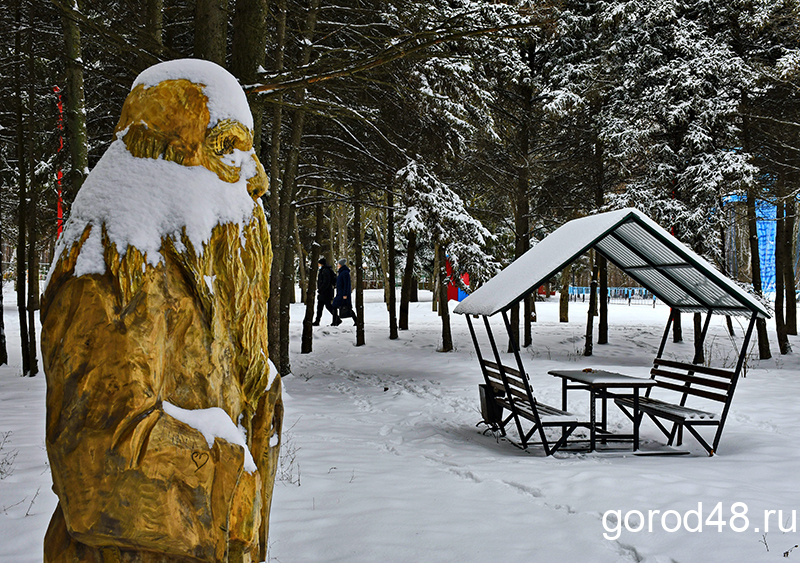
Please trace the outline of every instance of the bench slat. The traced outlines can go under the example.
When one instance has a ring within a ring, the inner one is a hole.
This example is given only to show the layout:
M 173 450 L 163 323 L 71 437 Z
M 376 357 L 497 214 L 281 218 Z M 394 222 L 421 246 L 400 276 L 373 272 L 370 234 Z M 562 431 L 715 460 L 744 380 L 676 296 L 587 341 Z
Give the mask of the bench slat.
M 509 373 L 509 368 L 503 367 L 506 372 L 506 378 L 510 387 L 519 389 L 527 393 L 527 387 L 521 378 Z M 488 377 L 492 380 L 502 383 L 502 378 L 498 370 L 493 369 L 488 369 L 488 365 L 486 372 Z
M 513 387 L 510 387 L 510 391 L 514 398 L 515 402 L 523 401 L 528 404 L 529 400 L 527 393 Z
M 650 371 L 652 375 L 674 379 L 690 383 L 694 385 L 698 385 L 720 389 L 727 392 L 730 386 L 730 381 L 727 382 L 718 380 L 714 380 L 676 372 L 654 368 Z
M 725 403 L 728 399 L 728 396 L 724 394 L 720 394 L 691 387 L 678 385 L 662 381 L 658 381 L 658 387 L 676 391 L 680 393 L 687 393 L 691 395 Z
M 490 379 L 489 382 L 495 396 L 500 395 L 505 395 L 505 389 L 501 382 Z
M 705 419 L 712 420 L 717 418 L 716 414 L 670 403 L 647 397 L 641 397 L 639 405 L 641 411 L 665 415 L 671 419 L 688 420 L 700 420 Z M 630 408 L 633 408 L 633 399 L 625 397 L 616 400 L 617 403 L 622 404 Z
M 662 366 L 685 370 L 728 379 L 733 379 L 735 372 L 731 370 L 709 367 L 702 365 L 676 361 L 662 358 L 657 358 L 654 362 L 654 367 Z
M 537 402 L 536 407 L 540 419 L 549 422 L 555 421 L 572 422 L 577 422 L 577 417 L 571 413 Z M 537 421 L 529 403 L 515 402 L 516 411 L 532 422 Z M 510 402 L 503 398 L 497 398 L 496 401 L 505 408 L 511 411 L 512 409 Z
M 515 401 L 524 401 L 525 403 L 529 403 L 529 397 L 526 389 L 521 380 L 507 376 L 506 378 L 509 385 L 509 390 Z M 506 390 L 499 372 L 487 370 L 488 379 L 496 395 L 505 396 L 506 394 Z
M 512 375 L 516 377 L 521 378 L 521 374 L 517 369 L 509 367 L 510 366 L 502 365 L 503 369 L 508 375 Z M 497 363 L 485 360 L 483 362 L 484 367 L 497 371 L 499 371 L 500 368 Z

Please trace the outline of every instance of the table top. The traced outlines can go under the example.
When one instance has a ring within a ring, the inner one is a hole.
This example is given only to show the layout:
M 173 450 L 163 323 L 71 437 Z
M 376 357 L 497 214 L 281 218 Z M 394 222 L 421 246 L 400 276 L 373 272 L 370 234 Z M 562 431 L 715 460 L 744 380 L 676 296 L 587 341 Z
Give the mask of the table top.
M 592 387 L 649 387 L 655 384 L 655 380 L 648 378 L 633 377 L 618 373 L 595 369 L 588 368 L 583 370 L 552 370 L 547 373 L 559 377 L 576 382 L 583 383 Z

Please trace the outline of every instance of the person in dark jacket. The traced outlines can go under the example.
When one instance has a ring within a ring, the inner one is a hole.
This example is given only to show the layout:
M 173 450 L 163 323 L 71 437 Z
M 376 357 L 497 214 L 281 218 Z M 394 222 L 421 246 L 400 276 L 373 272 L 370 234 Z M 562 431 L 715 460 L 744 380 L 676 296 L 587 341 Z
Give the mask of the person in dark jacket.
M 333 307 L 339 310 L 339 322 L 332 323 L 335 326 L 341 323 L 341 318 L 352 318 L 355 326 L 357 323 L 357 317 L 352 305 L 351 294 L 352 290 L 350 273 L 346 259 L 340 259 L 337 264 L 338 271 L 336 281 L 336 296 L 333 301 Z
M 332 304 L 337 277 L 331 266 L 327 265 L 326 259 L 322 256 L 319 260 L 319 267 L 317 279 L 317 302 L 316 317 L 312 325 L 319 326 L 324 307 L 331 313 L 333 318 L 332 323 L 334 326 L 340 324 L 340 321 L 337 310 Z

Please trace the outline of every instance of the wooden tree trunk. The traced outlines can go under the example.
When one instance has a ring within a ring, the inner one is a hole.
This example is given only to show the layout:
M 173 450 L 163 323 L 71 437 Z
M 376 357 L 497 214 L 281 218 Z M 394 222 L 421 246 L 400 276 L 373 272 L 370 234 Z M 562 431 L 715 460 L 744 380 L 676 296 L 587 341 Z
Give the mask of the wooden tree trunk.
M 584 356 L 591 356 L 593 352 L 593 323 L 594 317 L 597 313 L 597 297 L 598 275 L 598 267 L 597 262 L 593 259 L 592 277 L 590 287 L 590 300 L 587 318 L 587 324 L 585 338 L 585 343 Z
M 236 0 L 234 5 L 233 26 L 231 46 L 231 72 L 244 83 L 251 84 L 256 82 L 258 69 L 264 66 L 265 61 L 267 34 L 271 27 L 267 25 L 268 0 Z M 261 153 L 261 134 L 263 122 L 263 109 L 256 97 L 250 97 L 249 101 L 254 120 L 254 149 L 257 155 Z
M 512 353 L 517 350 L 519 340 L 520 303 L 518 302 L 511 306 L 510 310 L 509 321 L 511 328 L 509 335 L 507 350 L 508 353 Z
M 595 252 L 595 263 L 598 269 L 599 290 L 598 325 L 598 344 L 608 344 L 608 280 L 607 261 L 605 257 Z M 605 198 L 605 177 L 604 146 L 597 130 L 593 130 L 594 140 L 594 152 L 593 156 L 595 205 L 599 210 L 604 206 Z M 592 109 L 594 114 L 600 114 L 602 107 L 598 102 Z
M 289 350 L 289 334 L 290 306 L 294 299 L 294 231 L 292 227 L 296 210 L 293 203 L 296 192 L 296 181 L 299 162 L 299 152 L 305 120 L 305 110 L 298 109 L 293 113 L 290 143 L 281 184 L 280 205 L 281 210 L 280 229 L 284 236 L 278 245 L 282 247 L 281 254 L 283 259 L 280 266 L 281 276 L 279 302 L 280 303 L 278 356 L 279 360 L 279 374 L 291 373 Z M 297 93 L 298 97 L 302 98 L 302 94 Z
M 280 264 L 280 311 L 278 320 L 280 373 L 290 373 L 289 342 L 290 305 L 294 296 L 294 258 L 293 245 L 294 233 L 292 227 L 295 213 L 294 202 L 297 192 L 297 179 L 300 149 L 304 128 L 306 113 L 304 102 L 306 93 L 305 89 L 299 89 L 294 92 L 294 102 L 297 109 L 293 111 L 290 139 L 279 195 L 280 219 L 280 242 L 282 258 Z M 320 0 L 313 0 L 307 14 L 303 34 L 306 41 L 301 55 L 300 66 L 306 66 L 311 58 L 312 40 L 316 24 L 317 10 Z
M 757 226 L 755 185 L 748 186 L 746 204 L 751 270 L 753 289 L 757 297 L 762 295 L 761 273 L 758 240 Z M 749 101 L 747 92 L 745 89 L 742 93 L 741 111 L 742 119 L 742 142 L 745 153 L 752 153 L 751 129 Z M 764 318 L 759 317 L 756 321 L 756 328 L 760 360 L 771 358 L 766 322 Z
M 317 189 L 317 202 L 315 205 L 315 232 L 309 262 L 309 273 L 305 301 L 305 313 L 303 321 L 303 327 L 301 339 L 301 354 L 311 353 L 313 346 L 313 323 L 315 312 L 315 296 L 317 289 L 317 275 L 314 274 L 320 254 L 322 233 L 324 228 L 324 217 L 322 200 L 320 191 Z
M 791 197 L 785 201 L 784 228 L 784 242 L 785 246 L 784 255 L 785 259 L 784 264 L 784 282 L 786 294 L 786 311 L 785 320 L 787 333 L 791 335 L 797 335 L 797 307 L 796 280 L 794 266 L 795 247 L 796 239 L 795 235 L 796 213 L 796 203 L 795 198 Z M 793 186 L 790 186 L 790 191 L 792 191 Z
M 515 253 L 516 259 L 525 254 L 530 248 L 530 207 L 528 195 L 528 188 L 530 172 L 526 163 L 525 172 L 519 180 L 518 193 L 518 210 L 520 215 L 517 227 L 518 232 L 517 237 Z M 523 300 L 523 312 L 522 319 L 524 338 L 523 346 L 529 346 L 531 343 L 531 320 L 529 300 Z M 527 155 L 528 137 L 528 128 L 525 126 L 525 150 Z
M 447 278 L 445 262 L 445 253 L 443 245 L 437 245 L 437 253 L 439 266 L 438 271 L 439 288 L 438 295 L 440 316 L 442 321 L 442 347 L 437 351 L 444 352 L 448 352 L 453 350 L 453 344 L 451 332 L 449 309 L 447 295 Z
M 27 232 L 26 209 L 27 193 L 28 189 L 27 160 L 25 138 L 25 126 L 22 90 L 23 77 L 22 70 L 22 0 L 17 0 L 16 9 L 15 53 L 16 57 L 15 74 L 16 82 L 15 86 L 17 103 L 16 111 L 17 141 L 16 153 L 18 172 L 18 192 L 17 227 L 18 231 L 17 244 L 16 279 L 17 306 L 19 315 L 22 365 L 22 375 L 27 377 L 30 373 L 30 359 L 25 292 L 26 288 L 26 236 Z M 31 33 L 29 24 L 29 35 Z
M 678 343 L 683 342 L 681 316 L 681 312 L 676 312 L 673 318 L 673 342 Z
M 360 184 L 357 183 L 355 191 L 354 214 L 354 231 L 355 239 L 354 243 L 355 257 L 355 262 L 353 266 L 356 271 L 355 282 L 355 290 L 356 294 L 355 305 L 355 309 L 357 317 L 356 322 L 356 346 L 365 346 L 364 318 L 363 273 L 363 248 L 361 222 L 361 212 L 362 208 Z
M 565 323 L 569 323 L 569 297 L 570 267 L 567 267 L 562 270 L 561 279 L 561 287 L 559 303 L 559 322 Z
M 414 282 L 414 265 L 416 250 L 416 243 L 417 237 L 416 232 L 412 231 L 407 234 L 407 250 L 406 261 L 401 288 L 401 298 L 399 310 L 399 317 L 398 328 L 401 330 L 408 330 L 408 320 L 409 304 L 411 300 L 412 285 Z
M 387 194 L 387 239 L 386 243 L 388 248 L 388 278 L 387 282 L 388 286 L 389 334 L 390 340 L 399 339 L 396 312 L 396 267 L 395 263 L 396 259 L 394 223 L 394 194 L 390 188 Z
M 228 0 L 196 0 L 194 47 L 194 57 L 211 61 L 226 67 Z
M 532 343 L 532 322 L 534 322 L 534 311 L 532 305 L 534 297 L 531 294 L 523 299 L 524 323 L 523 321 L 524 333 L 524 339 L 523 346 L 528 348 Z
M 693 329 L 694 353 L 693 364 L 703 364 L 705 361 L 705 355 L 703 347 L 703 339 L 702 328 L 703 326 L 701 313 L 696 312 L 693 316 Z
M 282 270 L 285 232 L 281 232 L 282 212 L 280 196 L 282 191 L 280 168 L 281 134 L 283 115 L 283 94 L 277 94 L 273 110 L 270 150 L 269 154 L 270 186 L 269 202 L 270 216 L 270 229 L 273 257 L 270 275 L 270 294 L 268 310 L 268 335 L 269 357 L 276 359 L 280 356 L 281 297 Z M 287 13 L 286 0 L 278 0 L 276 8 L 275 47 L 274 57 L 276 74 L 283 71 L 286 37 L 286 19 Z
M 761 296 L 762 292 L 761 273 L 758 241 L 756 207 L 756 195 L 753 187 L 748 188 L 747 203 L 748 234 L 749 236 L 752 279 L 753 288 L 756 295 Z M 760 317 L 756 320 L 756 328 L 758 337 L 759 359 L 769 359 L 771 356 L 765 319 Z
M 282 253 L 283 261 L 280 266 L 281 276 L 281 289 L 278 298 L 280 314 L 277 354 L 273 359 L 276 364 L 281 375 L 290 374 L 291 370 L 289 351 L 289 324 L 291 304 L 293 300 L 294 289 L 293 276 L 294 260 L 295 256 L 292 250 L 294 234 L 289 228 L 285 231 L 289 236 L 282 242 L 285 246 Z M 282 217 L 291 222 L 292 216 L 296 211 L 294 207 L 288 206 L 282 213 Z
M 440 264 L 440 255 L 437 246 L 434 251 L 433 278 L 432 282 L 433 284 L 432 290 L 433 294 L 432 303 L 432 311 L 437 312 L 439 311 L 439 307 L 440 301 L 439 296 L 441 280 L 439 273 L 440 268 L 444 268 L 444 264 Z M 440 317 L 441 313 L 439 313 Z
M 79 27 L 72 17 L 62 13 L 61 19 L 65 45 L 65 59 L 66 63 L 65 74 L 66 81 L 65 98 L 66 129 L 67 143 L 70 156 L 71 164 L 66 183 L 67 189 L 63 196 L 65 201 L 72 202 L 87 175 L 89 166 L 88 157 L 88 138 L 86 120 L 81 39 Z M 83 0 L 76 0 L 76 8 L 82 9 Z
M 35 87 L 36 79 L 36 72 L 33 33 L 29 31 L 28 38 L 28 75 L 29 85 L 28 94 L 27 163 L 30 182 L 26 200 L 20 202 L 21 210 L 29 216 L 26 223 L 28 248 L 26 253 L 28 278 L 26 308 L 28 316 L 28 375 L 32 377 L 38 374 L 36 315 L 39 305 L 39 259 L 37 251 L 37 208 L 40 189 L 36 175 L 35 141 L 35 124 L 39 118 L 35 113 L 34 101 L 36 97 Z M 29 9 L 29 23 L 36 21 L 33 12 L 33 3 Z
M 4 315 L 0 314 L 0 365 L 8 365 L 8 358 L 7 343 L 5 329 Z M 3 287 L 4 279 L 4 272 L 2 264 L 2 259 L 0 259 L 0 311 L 4 311 Z M 3 249 L 2 240 L 2 221 L 0 221 L 0 249 Z M 2 195 L 0 195 L 0 209 L 2 209 L 5 203 L 3 200 Z
M 389 307 L 389 285 L 388 281 L 389 269 L 389 254 L 387 238 L 384 234 L 387 230 L 387 226 L 384 222 L 381 210 L 373 210 L 369 214 L 370 222 L 373 226 L 372 232 L 378 249 L 378 253 L 380 264 L 381 277 L 385 303 L 388 311 Z
M 299 267 L 298 265 L 299 283 L 301 291 L 301 302 L 305 304 L 305 291 L 308 285 L 308 279 L 310 276 L 309 272 L 313 272 L 313 261 L 311 270 L 306 270 L 306 261 L 307 257 L 300 237 L 299 226 L 297 218 L 297 213 L 293 213 L 292 229 L 294 233 L 294 251 L 298 259 Z
M 163 33 L 164 29 L 163 22 L 163 0 L 145 0 L 145 32 L 156 48 L 163 47 Z
M 728 258 L 726 240 L 726 235 L 724 223 L 721 222 L 719 226 L 719 234 L 721 246 L 722 268 L 724 274 L 733 277 L 731 274 L 728 263 Z M 730 336 L 734 338 L 735 334 L 731 315 L 725 315 L 726 325 Z M 724 205 L 721 197 L 718 197 L 718 203 L 719 209 L 724 209 Z
M 340 203 L 336 205 L 336 251 L 334 259 L 348 257 L 350 244 L 348 237 L 348 230 L 349 216 L 348 209 Z
M 598 264 L 599 286 L 599 294 L 598 298 L 599 302 L 598 337 L 598 344 L 608 344 L 608 271 L 606 258 L 598 254 L 596 256 Z
M 529 223 L 530 207 L 528 193 L 530 178 L 530 170 L 528 162 L 528 149 L 530 141 L 530 133 L 527 120 L 523 120 L 519 127 L 518 137 L 522 159 L 517 172 L 517 180 L 513 195 L 513 199 L 515 247 L 514 258 L 518 259 L 530 248 L 529 239 Z M 509 336 L 508 351 L 512 353 L 519 344 L 520 307 L 518 302 L 512 307 L 509 321 L 511 325 L 511 332 Z M 529 346 L 530 324 L 530 315 L 523 312 L 522 319 L 524 327 L 523 331 L 526 337 L 525 342 Z M 525 99 L 529 100 L 530 94 L 526 93 Z M 524 91 L 529 93 L 529 88 L 525 87 Z M 529 103 L 525 102 L 529 109 Z
M 290 144 L 281 184 L 280 203 L 280 230 L 282 237 L 277 246 L 281 247 L 280 282 L 279 308 L 280 312 L 279 319 L 278 366 L 280 374 L 291 373 L 289 353 L 289 330 L 290 308 L 294 295 L 294 233 L 292 225 L 296 211 L 293 204 L 299 157 L 299 148 L 301 141 L 305 117 L 305 111 L 298 109 L 293 113 Z
M 40 293 L 39 284 L 39 256 L 36 247 L 36 219 L 35 200 L 30 205 L 31 210 L 30 215 L 27 258 L 28 256 L 28 287 L 27 304 L 28 322 L 29 376 L 33 377 L 39 373 L 37 354 L 36 313 L 39 308 L 39 297 Z
M 776 220 L 775 263 L 775 313 L 776 331 L 780 355 L 784 355 L 791 352 L 791 348 L 788 337 L 784 314 L 785 291 L 784 282 L 785 263 L 786 259 L 785 253 L 786 247 L 784 238 L 785 237 L 784 202 L 779 193 L 779 198 L 776 207 Z

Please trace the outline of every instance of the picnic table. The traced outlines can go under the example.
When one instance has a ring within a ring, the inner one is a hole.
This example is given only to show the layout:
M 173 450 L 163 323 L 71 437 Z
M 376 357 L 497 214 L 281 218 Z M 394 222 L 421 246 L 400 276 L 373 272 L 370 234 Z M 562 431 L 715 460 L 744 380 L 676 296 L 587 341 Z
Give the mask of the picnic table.
M 595 451 L 598 431 L 602 441 L 604 444 L 609 438 L 615 441 L 632 441 L 634 451 L 639 449 L 639 424 L 641 420 L 639 405 L 639 398 L 640 390 L 649 388 L 657 383 L 652 379 L 635 377 L 608 371 L 588 368 L 579 370 L 550 370 L 549 374 L 562 379 L 562 409 L 567 411 L 568 391 L 577 389 L 588 390 L 590 394 L 589 422 L 581 425 L 588 426 L 590 434 L 590 451 Z M 633 428 L 631 434 L 614 434 L 608 431 L 607 418 L 607 399 L 632 399 L 632 420 Z M 598 424 L 596 417 L 596 399 L 601 399 L 601 419 Z

